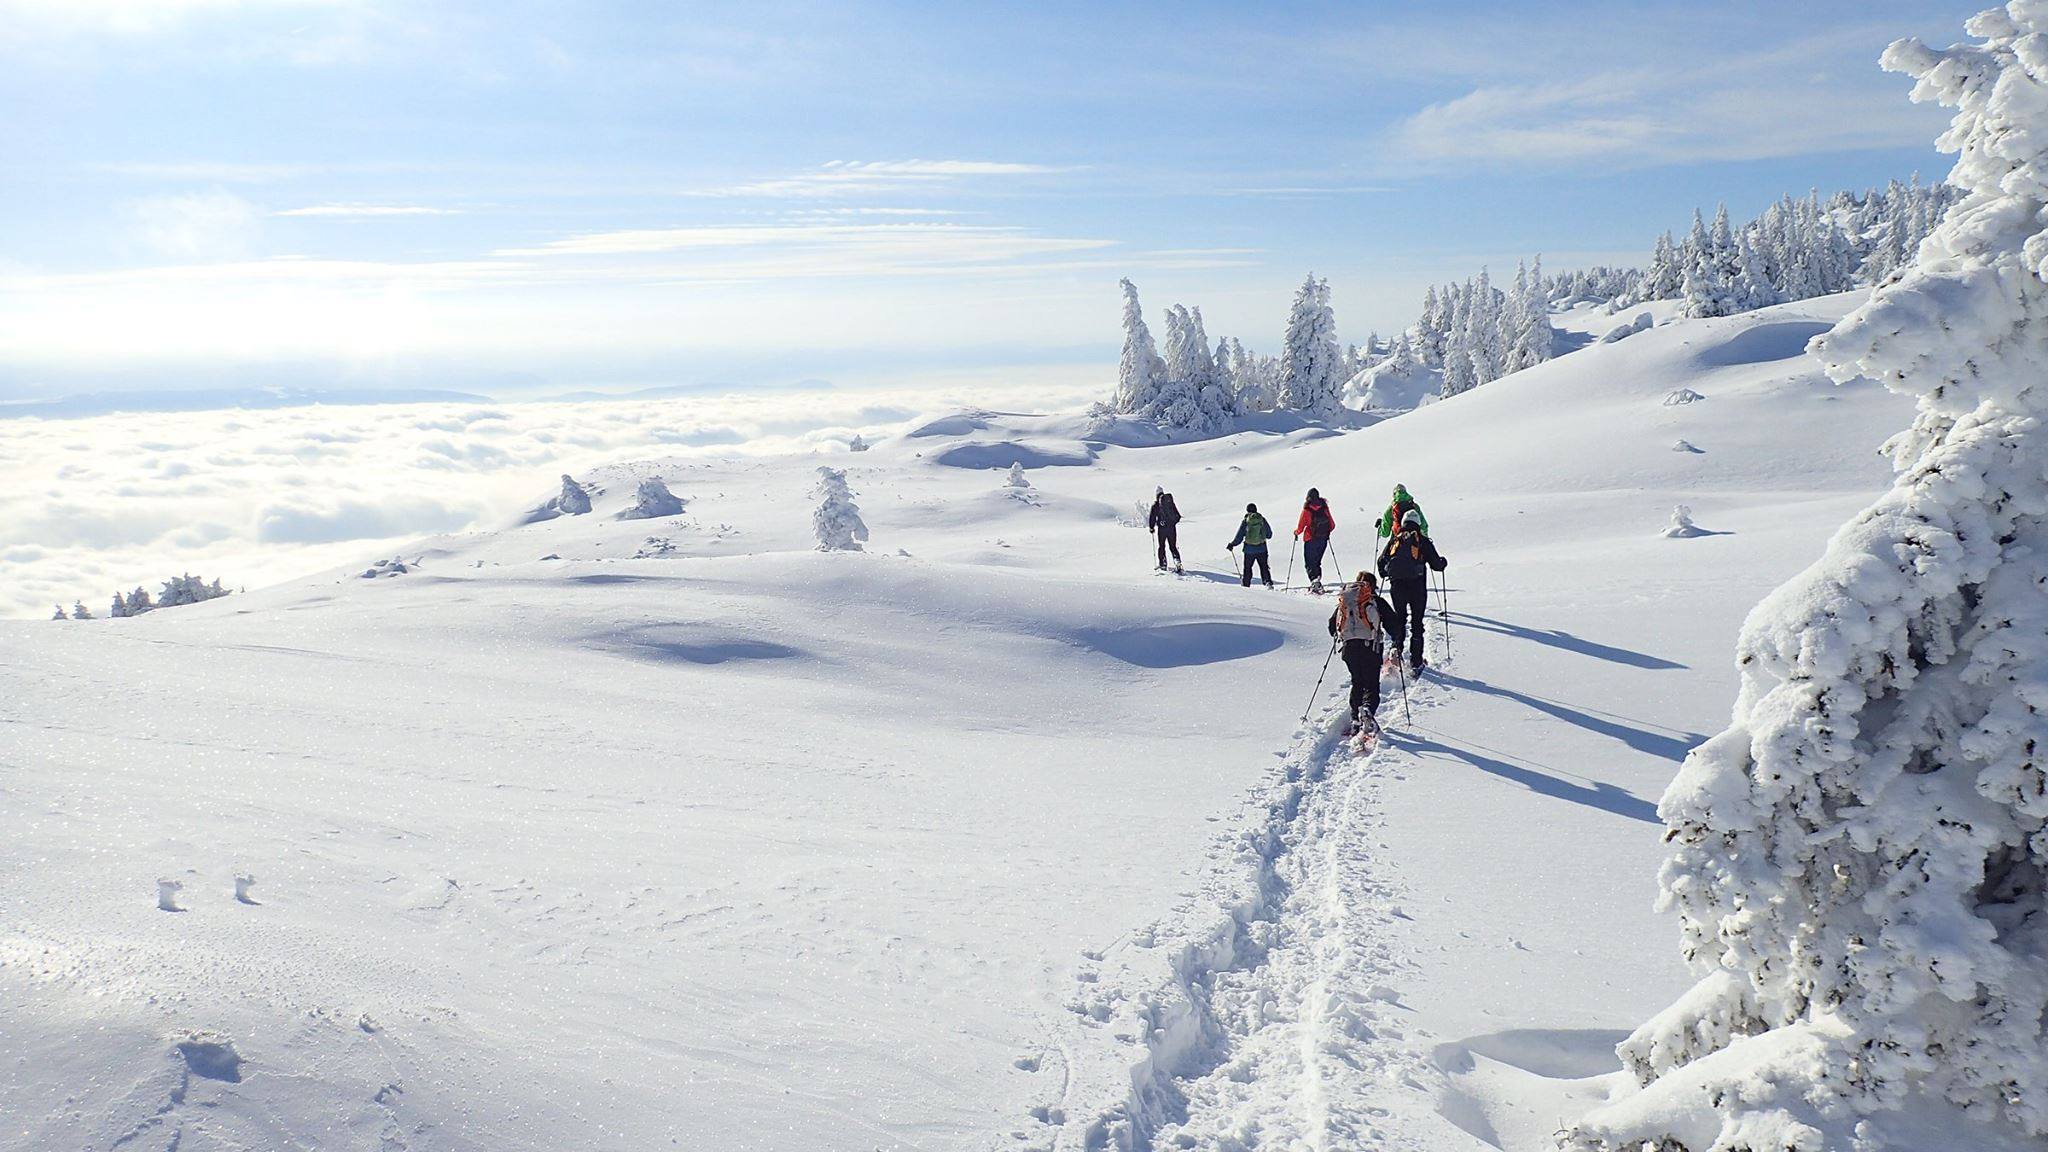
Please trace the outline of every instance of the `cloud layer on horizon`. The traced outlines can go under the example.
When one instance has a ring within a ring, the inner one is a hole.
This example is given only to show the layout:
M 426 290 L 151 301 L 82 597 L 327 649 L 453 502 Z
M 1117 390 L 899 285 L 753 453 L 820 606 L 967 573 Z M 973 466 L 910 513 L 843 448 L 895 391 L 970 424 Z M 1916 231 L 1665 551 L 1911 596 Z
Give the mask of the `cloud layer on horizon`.
M 666 400 L 571 403 L 439 404 L 111 415 L 73 420 L 0 420 L 0 470 L 17 481 L 0 495 L 0 617 L 44 617 L 79 600 L 102 616 L 115 589 L 149 588 L 182 571 L 250 588 L 371 560 L 421 536 L 496 526 L 557 490 L 556 475 L 638 458 L 796 451 L 839 452 L 856 430 L 870 437 L 921 414 L 965 406 L 959 397 L 934 388 L 851 391 L 798 391 Z M 1094 397 L 1092 388 L 1023 386 L 976 391 L 973 405 L 1068 409 Z

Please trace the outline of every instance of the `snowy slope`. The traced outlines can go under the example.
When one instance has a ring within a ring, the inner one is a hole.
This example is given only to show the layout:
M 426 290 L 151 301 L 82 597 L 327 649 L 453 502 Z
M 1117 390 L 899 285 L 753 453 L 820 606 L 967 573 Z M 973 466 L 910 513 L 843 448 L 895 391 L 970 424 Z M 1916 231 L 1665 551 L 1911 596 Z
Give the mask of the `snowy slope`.
M 133 1147 L 716 1148 L 1213 1146 L 1532 1146 L 1599 1094 L 1618 1036 L 1685 986 L 1668 924 L 1649 913 L 1661 830 L 1650 809 L 1686 747 L 1724 720 L 1734 681 L 1725 653 L 1741 615 L 1886 479 L 1876 447 L 1908 410 L 1875 386 L 1829 387 L 1799 348 L 1849 305 L 1839 298 L 1655 328 L 1365 429 L 1250 432 L 1201 444 L 1130 449 L 1088 440 L 1082 419 L 965 413 L 914 423 L 845 466 L 873 538 L 865 555 L 809 550 L 815 455 L 634 462 L 601 473 L 593 513 L 420 543 L 397 576 L 343 573 L 129 621 L 0 624 L 0 686 L 18 706 L 0 736 L 10 835 L 0 879 L 0 1041 L 25 1056 L 0 1070 L 1 1146 Z M 1369 761 L 1333 753 L 1321 716 L 1295 731 L 1327 646 L 1322 602 L 1239 587 L 1216 569 L 1246 499 L 1284 526 L 1311 483 L 1334 499 L 1337 559 L 1364 567 L 1376 505 L 1396 479 L 1417 492 L 1452 563 L 1453 648 L 1411 698 L 1413 723 Z M 1161 482 L 1180 498 L 1189 577 L 1154 576 L 1136 506 Z M 673 519 L 614 520 L 642 476 L 660 475 L 687 506 Z M 1669 541 L 1656 533 L 1680 501 L 1715 535 Z M 180 881 L 179 913 L 158 910 L 158 879 Z M 1002 486 L 1014 459 L 1034 486 Z

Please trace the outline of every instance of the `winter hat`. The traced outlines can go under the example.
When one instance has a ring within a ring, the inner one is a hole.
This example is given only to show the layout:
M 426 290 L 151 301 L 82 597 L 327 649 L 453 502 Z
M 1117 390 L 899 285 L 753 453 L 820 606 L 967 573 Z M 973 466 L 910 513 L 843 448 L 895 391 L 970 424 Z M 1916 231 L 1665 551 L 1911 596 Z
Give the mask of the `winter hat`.
M 1257 508 L 1255 503 L 1248 503 L 1246 507 L 1246 512 L 1249 514 L 1257 514 Z
M 1161 496 L 1165 495 L 1165 490 L 1162 486 L 1155 488 L 1155 496 Z
M 1319 499 L 1319 493 L 1317 489 L 1312 487 L 1307 491 L 1307 499 L 1312 500 Z
M 1411 509 L 1404 514 L 1401 522 L 1404 527 L 1419 527 L 1421 523 L 1420 515 L 1418 510 Z

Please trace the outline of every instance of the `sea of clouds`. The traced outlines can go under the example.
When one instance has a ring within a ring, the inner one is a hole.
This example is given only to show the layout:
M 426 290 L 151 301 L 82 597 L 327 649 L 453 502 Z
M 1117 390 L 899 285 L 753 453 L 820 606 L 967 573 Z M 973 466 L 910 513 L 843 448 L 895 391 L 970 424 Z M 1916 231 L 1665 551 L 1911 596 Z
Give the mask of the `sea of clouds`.
M 1040 411 L 1080 408 L 1102 389 L 977 387 L 971 403 L 932 388 L 794 391 L 652 400 L 353 406 L 108 415 L 77 419 L 0 419 L 0 537 L 0 616 L 49 617 L 54 605 L 82 601 L 97 615 L 105 615 L 113 592 L 143 586 L 155 594 L 161 581 L 184 571 L 247 589 L 390 555 L 417 537 L 497 524 L 559 490 L 558 474 L 649 456 L 843 450 L 856 432 L 872 440 L 926 415 L 974 405 Z

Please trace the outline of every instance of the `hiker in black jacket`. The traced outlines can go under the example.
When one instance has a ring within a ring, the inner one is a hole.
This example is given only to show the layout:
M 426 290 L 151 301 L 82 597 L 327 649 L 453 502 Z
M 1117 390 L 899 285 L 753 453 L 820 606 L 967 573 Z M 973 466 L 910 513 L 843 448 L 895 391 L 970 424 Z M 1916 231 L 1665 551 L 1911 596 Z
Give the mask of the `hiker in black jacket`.
M 1155 534 L 1157 547 L 1157 569 L 1165 570 L 1168 551 L 1172 552 L 1174 568 L 1178 573 L 1183 567 L 1177 543 L 1177 526 L 1182 518 L 1172 496 L 1161 487 L 1156 490 L 1155 499 L 1148 517 L 1148 528 Z
M 1377 567 L 1390 584 L 1394 614 L 1389 628 L 1394 640 L 1393 652 L 1397 657 L 1406 637 L 1411 671 L 1418 673 L 1424 668 L 1424 622 L 1428 592 L 1427 571 L 1445 571 L 1448 562 L 1439 554 L 1422 527 L 1419 512 L 1412 509 L 1403 515 L 1400 525 L 1379 556 Z

